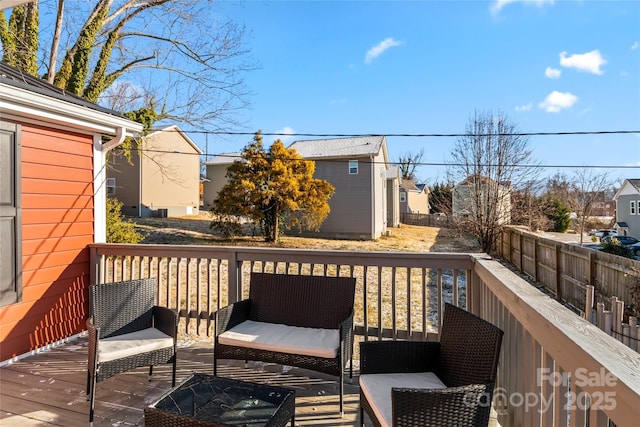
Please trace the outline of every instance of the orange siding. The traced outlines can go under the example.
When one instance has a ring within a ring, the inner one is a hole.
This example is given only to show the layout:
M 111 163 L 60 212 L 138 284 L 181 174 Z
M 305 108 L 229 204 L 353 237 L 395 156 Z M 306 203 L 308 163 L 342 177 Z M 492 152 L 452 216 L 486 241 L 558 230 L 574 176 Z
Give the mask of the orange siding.
M 22 228 L 22 301 L 0 309 L 0 360 L 5 360 L 55 342 L 84 330 L 87 316 L 87 289 L 89 282 L 89 258 L 87 245 L 93 242 L 93 136 L 72 133 L 23 124 L 21 144 Z
M 48 180 L 23 178 L 21 182 L 23 194 L 50 194 L 73 195 L 93 195 L 93 183 L 65 182 L 56 180 L 52 176 Z
M 50 224 L 23 224 L 22 231 L 23 235 L 22 236 L 23 240 L 28 240 L 68 236 L 93 235 L 93 222 L 75 223 L 59 223 L 52 228 Z

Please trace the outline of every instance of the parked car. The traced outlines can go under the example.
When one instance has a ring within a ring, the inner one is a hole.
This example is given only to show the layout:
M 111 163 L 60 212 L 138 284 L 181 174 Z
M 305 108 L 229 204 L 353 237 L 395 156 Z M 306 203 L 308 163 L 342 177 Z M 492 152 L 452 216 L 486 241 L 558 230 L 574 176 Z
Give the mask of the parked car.
M 636 257 L 640 257 L 640 242 L 638 242 L 628 247 L 635 253 Z
M 609 240 L 614 239 L 618 241 L 621 245 L 626 246 L 630 246 L 640 242 L 639 240 L 633 237 L 629 236 L 621 236 L 613 235 L 615 236 L 608 235 L 610 236 L 605 236 L 601 238 L 601 242 L 604 243 L 608 242 Z
M 600 229 L 596 230 L 592 230 L 588 232 L 588 235 L 592 236 L 592 235 L 597 237 L 601 239 L 606 236 L 613 236 L 617 235 L 617 234 L 616 230 L 610 229 Z

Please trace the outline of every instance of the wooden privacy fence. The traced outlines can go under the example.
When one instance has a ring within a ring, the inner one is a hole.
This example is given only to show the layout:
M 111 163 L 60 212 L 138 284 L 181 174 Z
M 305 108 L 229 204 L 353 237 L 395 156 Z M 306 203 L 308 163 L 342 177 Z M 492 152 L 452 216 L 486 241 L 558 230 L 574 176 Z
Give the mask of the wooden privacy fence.
M 401 223 L 409 225 L 426 226 L 438 227 L 445 228 L 451 228 L 454 224 L 452 216 L 431 214 L 409 213 L 400 213 L 400 219 Z
M 499 255 L 555 295 L 558 300 L 569 304 L 580 312 L 582 316 L 601 329 L 640 353 L 640 328 L 637 317 L 628 316 L 628 323 L 624 322 L 624 305 L 634 306 L 634 302 L 630 286 L 640 274 L 640 262 L 573 244 L 569 244 L 544 238 L 523 230 L 512 228 L 505 228 L 497 247 Z

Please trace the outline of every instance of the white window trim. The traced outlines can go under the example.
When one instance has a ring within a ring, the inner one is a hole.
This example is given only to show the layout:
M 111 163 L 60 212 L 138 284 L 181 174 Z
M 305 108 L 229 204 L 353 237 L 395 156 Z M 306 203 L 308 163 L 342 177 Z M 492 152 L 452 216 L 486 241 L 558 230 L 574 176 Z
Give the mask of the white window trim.
M 637 213 L 637 205 L 635 200 L 631 200 L 630 203 L 630 215 L 636 215 Z
M 107 178 L 106 181 L 106 192 L 107 196 L 115 195 L 116 193 L 116 178 Z
M 358 160 L 349 160 L 348 165 L 348 170 L 350 175 L 354 175 L 358 174 L 359 169 Z M 352 172 L 352 169 L 355 169 L 355 172 Z

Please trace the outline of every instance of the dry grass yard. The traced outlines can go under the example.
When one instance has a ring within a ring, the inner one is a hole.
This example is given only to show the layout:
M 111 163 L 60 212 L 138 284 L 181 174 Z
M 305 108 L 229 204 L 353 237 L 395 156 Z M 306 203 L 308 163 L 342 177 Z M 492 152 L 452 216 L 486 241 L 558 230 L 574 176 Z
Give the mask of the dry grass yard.
M 290 248 L 358 251 L 441 252 L 479 252 L 478 243 L 473 238 L 464 235 L 453 229 L 404 225 L 400 227 L 390 229 L 390 236 L 384 236 L 374 241 L 321 239 L 289 236 L 285 236 L 277 243 L 273 244 L 264 242 L 260 236 L 245 236 L 232 239 L 227 239 L 214 235 L 209 226 L 211 220 L 207 213 L 196 216 L 173 218 L 143 218 L 132 220 L 137 224 L 136 229 L 146 237 L 142 243 L 182 244 L 241 246 L 256 246 Z

